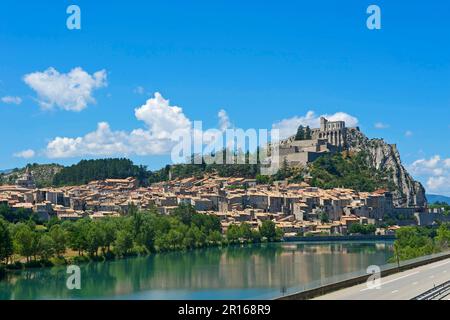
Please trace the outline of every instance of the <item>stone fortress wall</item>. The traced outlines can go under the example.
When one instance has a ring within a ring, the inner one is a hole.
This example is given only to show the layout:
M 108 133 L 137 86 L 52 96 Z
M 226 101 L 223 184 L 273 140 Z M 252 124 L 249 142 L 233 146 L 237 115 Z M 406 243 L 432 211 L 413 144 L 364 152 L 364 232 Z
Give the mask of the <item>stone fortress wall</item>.
M 330 144 L 339 148 L 345 148 L 346 144 L 346 135 L 347 129 L 344 121 L 339 121 L 331 122 L 321 116 L 320 123 L 320 128 L 316 129 L 312 129 L 312 138 L 315 139 L 321 140 L 321 139 L 325 140 Z
M 282 164 L 286 160 L 289 166 L 303 166 L 311 162 L 312 162 L 325 153 L 333 153 L 341 151 L 345 149 L 347 145 L 347 128 L 344 121 L 329 121 L 323 117 L 320 120 L 320 128 L 315 128 L 311 129 L 311 139 L 305 140 L 296 140 L 295 135 L 285 140 L 280 141 L 279 146 L 279 160 Z

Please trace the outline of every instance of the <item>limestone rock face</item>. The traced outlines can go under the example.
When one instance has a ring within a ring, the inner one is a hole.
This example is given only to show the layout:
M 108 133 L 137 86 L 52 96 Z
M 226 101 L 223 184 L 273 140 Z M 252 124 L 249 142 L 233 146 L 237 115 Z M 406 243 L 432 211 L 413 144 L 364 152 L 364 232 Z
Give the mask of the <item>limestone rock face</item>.
M 362 151 L 367 154 L 367 160 L 370 165 L 377 169 L 387 172 L 393 182 L 397 188 L 393 193 L 394 206 L 405 207 L 416 206 L 421 207 L 426 204 L 425 190 L 421 183 L 414 180 L 402 164 L 396 145 L 387 143 L 381 139 L 369 139 L 361 132 L 356 128 L 348 128 L 347 135 L 347 147 L 349 151 L 359 152 Z

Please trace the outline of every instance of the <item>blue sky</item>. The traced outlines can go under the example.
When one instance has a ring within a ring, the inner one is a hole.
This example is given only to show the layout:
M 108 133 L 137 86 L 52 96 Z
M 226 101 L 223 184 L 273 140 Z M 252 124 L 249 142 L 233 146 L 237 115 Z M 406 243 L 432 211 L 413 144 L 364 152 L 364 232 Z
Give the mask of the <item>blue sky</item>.
M 0 169 L 22 166 L 29 162 L 69 164 L 100 155 L 50 152 L 48 146 L 56 137 L 69 138 L 69 144 L 91 132 L 95 132 L 101 122 L 107 123 L 113 137 L 129 136 L 133 130 L 144 130 L 153 123 L 155 114 L 144 108 L 139 120 L 134 109 L 153 105 L 147 102 L 157 91 L 174 106 L 182 107 L 182 113 L 174 114 L 179 121 L 203 120 L 205 127 L 218 127 L 218 110 L 225 110 L 233 126 L 244 128 L 269 128 L 281 120 L 305 116 L 308 111 L 314 111 L 316 116 L 343 112 L 357 118 L 359 126 L 370 137 L 379 137 L 398 145 L 403 161 L 430 192 L 450 195 L 450 26 L 448 22 L 449 2 L 439 0 L 425 1 L 230 1 L 136 1 L 41 1 L 37 2 L 4 0 L 0 16 L 0 116 L 1 120 Z M 80 72 L 75 74 L 87 81 L 86 106 L 76 112 L 70 104 L 73 97 L 45 91 L 53 100 L 42 94 L 42 81 L 50 67 L 55 69 L 57 80 L 65 79 L 75 67 Z M 138 152 L 124 153 L 138 163 L 158 168 L 171 160 L 168 155 L 157 155 L 146 147 Z M 366 26 L 366 9 L 371 3 L 381 7 L 382 30 L 369 30 Z M 66 25 L 66 9 L 71 3 L 81 7 L 81 30 L 67 30 Z

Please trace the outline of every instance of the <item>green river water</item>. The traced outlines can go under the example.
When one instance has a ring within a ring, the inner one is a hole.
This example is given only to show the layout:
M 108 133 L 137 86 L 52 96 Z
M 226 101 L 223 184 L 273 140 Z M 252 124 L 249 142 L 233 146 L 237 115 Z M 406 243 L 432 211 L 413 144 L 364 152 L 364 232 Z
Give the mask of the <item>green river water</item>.
M 348 242 L 306 243 L 294 242 L 202 249 L 185 252 L 176 252 L 105 262 L 88 263 L 81 266 L 81 290 L 69 290 L 66 286 L 68 275 L 65 267 L 33 269 L 8 274 L 7 278 L 0 282 L 0 299 L 183 299 L 272 299 L 292 292 L 299 291 L 347 276 L 351 273 L 365 272 L 369 265 L 384 265 L 393 254 L 392 242 Z

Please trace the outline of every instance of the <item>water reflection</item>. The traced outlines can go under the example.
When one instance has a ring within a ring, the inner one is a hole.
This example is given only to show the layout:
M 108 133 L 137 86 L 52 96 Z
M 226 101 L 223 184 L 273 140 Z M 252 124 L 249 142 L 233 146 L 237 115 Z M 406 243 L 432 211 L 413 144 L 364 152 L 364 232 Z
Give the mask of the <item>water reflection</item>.
M 211 298 L 255 298 L 262 294 L 270 292 L 285 292 L 287 288 L 300 286 L 332 276 L 362 270 L 373 264 L 384 265 L 392 253 L 392 243 L 356 243 L 344 242 L 342 243 L 288 243 L 222 248 L 214 248 L 189 252 L 177 252 L 103 263 L 91 263 L 81 266 L 82 280 L 82 290 L 69 291 L 65 286 L 67 277 L 66 269 L 62 267 L 56 268 L 26 271 L 9 275 L 6 280 L 0 282 L 0 299 L 59 299 L 76 298 L 80 299 L 127 298 L 198 299 Z

